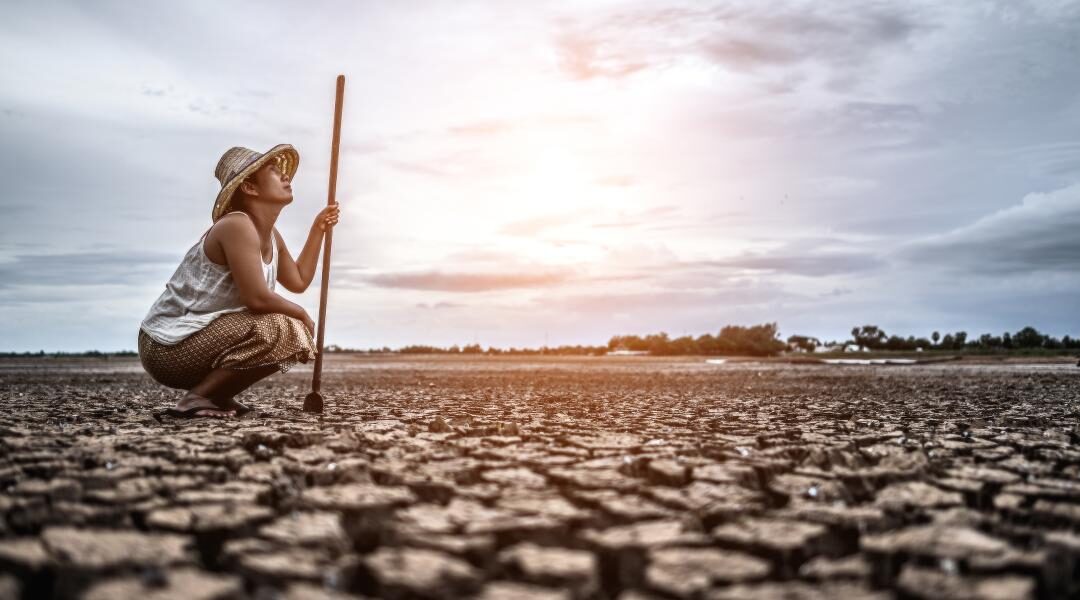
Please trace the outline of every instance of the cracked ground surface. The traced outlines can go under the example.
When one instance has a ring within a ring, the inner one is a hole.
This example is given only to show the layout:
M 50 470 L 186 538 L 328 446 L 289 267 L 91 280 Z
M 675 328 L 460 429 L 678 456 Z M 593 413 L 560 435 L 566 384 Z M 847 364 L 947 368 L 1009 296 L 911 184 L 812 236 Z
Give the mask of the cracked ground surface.
M 1054 598 L 1080 595 L 1080 370 L 1071 365 L 852 367 L 757 364 L 708 365 L 699 360 L 330 358 L 324 377 L 328 411 L 320 417 L 299 412 L 311 370 L 273 376 L 240 397 L 257 412 L 234 420 L 154 421 L 150 413 L 175 401 L 177 393 L 154 384 L 134 360 L 5 360 L 0 372 L 0 598 L 400 598 L 649 598 Z

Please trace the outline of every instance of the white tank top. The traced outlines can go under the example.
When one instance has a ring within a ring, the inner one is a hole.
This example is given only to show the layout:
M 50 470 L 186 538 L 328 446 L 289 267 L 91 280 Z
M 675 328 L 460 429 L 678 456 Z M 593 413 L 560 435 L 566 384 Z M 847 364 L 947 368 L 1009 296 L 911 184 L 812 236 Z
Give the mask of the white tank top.
M 203 328 L 221 315 L 246 310 L 246 306 L 240 301 L 239 292 L 228 266 L 215 263 L 206 256 L 203 245 L 208 229 L 196 244 L 191 247 L 142 322 L 141 329 L 157 342 L 168 345 L 175 344 Z M 262 263 L 266 284 L 271 291 L 275 291 L 278 257 L 276 233 L 272 232 L 272 256 L 270 264 Z

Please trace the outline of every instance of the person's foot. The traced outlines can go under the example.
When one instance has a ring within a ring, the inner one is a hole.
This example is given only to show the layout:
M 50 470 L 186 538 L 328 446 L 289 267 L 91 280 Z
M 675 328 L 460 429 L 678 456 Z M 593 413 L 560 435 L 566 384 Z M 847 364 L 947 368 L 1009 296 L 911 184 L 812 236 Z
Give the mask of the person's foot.
M 180 411 L 184 411 L 199 407 L 205 406 L 208 410 L 198 411 L 195 415 L 211 417 L 226 418 L 235 416 L 235 411 L 231 410 L 221 410 L 209 399 L 189 391 L 185 396 L 177 401 L 176 410 Z
M 215 401 L 215 404 L 219 410 L 231 411 L 238 417 L 242 417 L 248 413 L 252 412 L 252 408 L 238 401 L 235 397 L 224 400 Z

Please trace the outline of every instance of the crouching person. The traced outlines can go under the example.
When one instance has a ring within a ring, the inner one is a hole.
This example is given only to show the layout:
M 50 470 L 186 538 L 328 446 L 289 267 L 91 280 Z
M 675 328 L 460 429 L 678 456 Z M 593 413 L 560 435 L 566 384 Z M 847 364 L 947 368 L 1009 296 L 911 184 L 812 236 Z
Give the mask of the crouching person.
M 252 410 L 234 399 L 237 394 L 269 375 L 315 358 L 314 322 L 303 308 L 275 293 L 277 283 L 295 294 L 305 291 L 313 279 L 324 235 L 338 220 L 338 205 L 328 206 L 317 215 L 301 253 L 295 261 L 274 226 L 281 211 L 293 201 L 291 182 L 300 160 L 297 151 L 289 144 L 281 144 L 262 154 L 238 146 L 225 152 L 214 171 L 222 186 L 212 209 L 213 224 L 188 252 L 141 324 L 137 343 L 143 368 L 160 384 L 188 392 L 171 408 L 153 416 L 228 418 Z

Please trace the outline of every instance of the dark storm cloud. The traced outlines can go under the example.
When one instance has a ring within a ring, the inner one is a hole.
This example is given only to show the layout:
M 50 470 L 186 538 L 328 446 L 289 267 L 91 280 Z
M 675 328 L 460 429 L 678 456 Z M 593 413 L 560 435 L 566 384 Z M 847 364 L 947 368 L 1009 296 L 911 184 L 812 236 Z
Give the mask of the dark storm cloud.
M 969 225 L 941 235 L 913 242 L 901 252 L 901 256 L 910 261 L 964 272 L 991 275 L 1019 275 L 1037 272 L 1063 272 L 1074 273 L 1080 270 L 1080 193 L 1080 183 L 1048 193 L 1030 194 L 1019 204 L 984 217 Z

